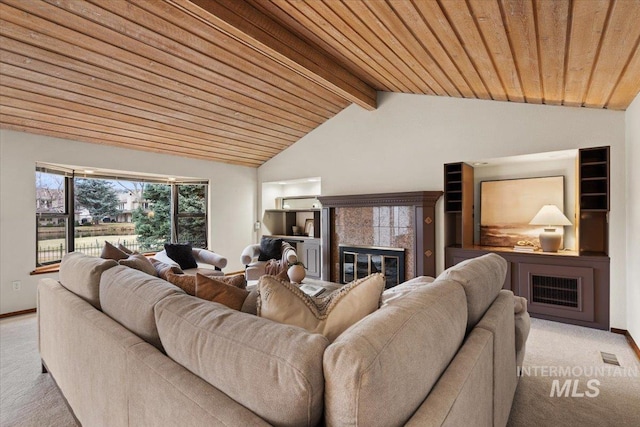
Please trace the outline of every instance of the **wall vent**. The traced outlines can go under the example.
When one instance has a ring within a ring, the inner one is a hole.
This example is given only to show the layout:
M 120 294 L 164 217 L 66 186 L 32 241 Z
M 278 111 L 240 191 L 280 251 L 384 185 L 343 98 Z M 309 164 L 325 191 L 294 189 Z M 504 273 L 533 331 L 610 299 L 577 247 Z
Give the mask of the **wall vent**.
M 569 278 L 538 275 L 531 275 L 532 297 L 532 302 L 575 308 L 579 308 L 578 282 L 578 278 Z

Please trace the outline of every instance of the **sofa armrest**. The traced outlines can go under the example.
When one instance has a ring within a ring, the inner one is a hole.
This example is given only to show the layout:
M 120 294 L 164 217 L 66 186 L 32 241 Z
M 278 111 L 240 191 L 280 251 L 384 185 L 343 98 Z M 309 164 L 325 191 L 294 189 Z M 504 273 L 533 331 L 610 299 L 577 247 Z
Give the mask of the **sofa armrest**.
M 243 265 L 247 265 L 251 264 L 253 260 L 259 256 L 260 252 L 260 244 L 253 244 L 246 247 L 243 251 L 241 255 L 241 262 Z
M 204 249 L 194 248 L 193 251 L 194 257 L 197 262 L 201 262 L 207 264 L 212 265 L 220 269 L 226 268 L 227 262 L 227 258 L 224 257 L 214 252 Z
M 531 320 L 527 308 L 527 301 L 524 297 L 514 296 L 515 336 L 516 366 L 521 368 L 524 358 L 526 345 L 526 341 L 530 332 Z
M 289 244 L 285 242 L 283 242 L 282 249 L 282 255 L 281 259 L 288 264 L 292 264 L 298 261 L 297 253 L 295 248 Z

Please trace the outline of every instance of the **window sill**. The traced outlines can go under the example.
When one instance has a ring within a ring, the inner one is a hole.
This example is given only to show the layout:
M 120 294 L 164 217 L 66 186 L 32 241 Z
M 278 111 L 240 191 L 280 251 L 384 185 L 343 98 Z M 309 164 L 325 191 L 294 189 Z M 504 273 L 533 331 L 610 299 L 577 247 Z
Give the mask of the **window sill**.
M 60 263 L 56 263 L 56 264 L 47 265 L 47 266 L 38 267 L 34 270 L 30 272 L 30 275 L 36 275 L 45 274 L 56 273 L 58 272 L 60 267 Z

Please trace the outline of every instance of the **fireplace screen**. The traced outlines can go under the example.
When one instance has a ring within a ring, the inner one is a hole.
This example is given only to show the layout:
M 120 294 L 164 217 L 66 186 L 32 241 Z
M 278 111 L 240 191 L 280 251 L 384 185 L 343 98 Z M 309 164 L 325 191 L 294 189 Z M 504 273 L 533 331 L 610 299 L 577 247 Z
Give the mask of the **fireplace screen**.
M 354 280 L 365 277 L 370 274 L 378 272 L 382 273 L 386 279 L 385 288 L 391 288 L 405 281 L 405 250 L 397 248 L 385 248 L 362 246 L 350 246 L 340 245 L 340 273 L 341 283 L 348 283 Z

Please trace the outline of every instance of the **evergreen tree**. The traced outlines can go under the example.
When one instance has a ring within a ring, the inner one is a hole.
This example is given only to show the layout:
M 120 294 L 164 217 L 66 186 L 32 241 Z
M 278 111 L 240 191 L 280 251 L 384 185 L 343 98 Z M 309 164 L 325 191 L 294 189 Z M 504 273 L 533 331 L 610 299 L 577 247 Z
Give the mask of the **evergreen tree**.
M 170 202 L 170 186 L 161 184 L 150 184 L 145 186 L 143 194 L 143 198 L 148 204 L 148 209 L 139 206 L 133 213 L 133 221 L 135 224 L 135 230 L 138 235 L 138 241 L 142 250 L 154 250 L 162 247 L 163 243 L 171 241 Z
M 205 216 L 196 216 L 194 215 L 206 213 L 206 196 L 205 191 L 206 187 L 203 185 L 179 185 L 178 208 L 179 214 L 191 214 L 195 216 L 183 217 L 178 220 L 178 237 L 180 242 L 185 243 L 190 243 L 195 247 L 201 247 L 203 248 L 207 246 L 206 231 L 207 231 L 206 220 Z
M 98 224 L 101 218 L 109 216 L 117 216 L 118 197 L 116 192 L 109 182 L 97 179 L 77 179 L 75 185 L 75 191 L 76 205 L 87 209 L 92 217 L 93 223 Z

